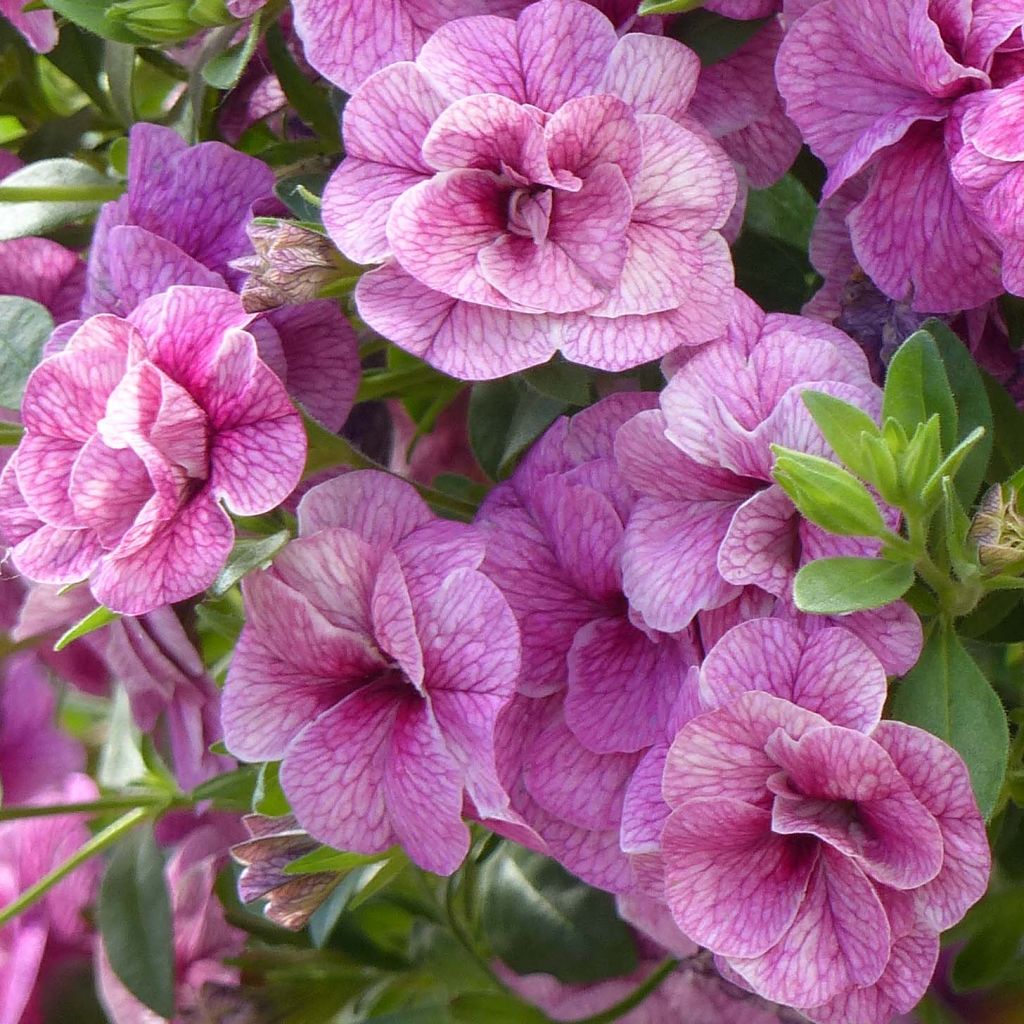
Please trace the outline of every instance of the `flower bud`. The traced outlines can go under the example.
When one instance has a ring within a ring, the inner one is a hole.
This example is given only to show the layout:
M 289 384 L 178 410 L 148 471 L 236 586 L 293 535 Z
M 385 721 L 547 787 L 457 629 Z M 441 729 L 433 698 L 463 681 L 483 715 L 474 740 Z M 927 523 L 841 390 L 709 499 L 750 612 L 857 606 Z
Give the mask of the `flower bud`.
M 1014 566 L 1024 567 L 1024 520 L 1017 507 L 1017 493 L 1007 485 L 995 484 L 983 496 L 978 506 L 969 534 L 969 539 L 977 544 L 979 562 L 984 566 L 1004 570 Z
M 772 445 L 776 457 L 772 475 L 805 518 L 833 533 L 846 536 L 865 536 L 884 537 L 888 531 L 877 504 L 865 486 L 850 473 L 826 459 Z
M 284 305 L 305 302 L 316 297 L 325 284 L 341 276 L 344 262 L 328 239 L 323 235 L 285 220 L 269 222 L 258 220 L 250 223 L 247 230 L 256 254 L 233 261 L 232 267 L 251 274 L 240 293 L 246 312 L 257 313 Z
M 109 21 L 120 26 L 145 39 L 160 44 L 173 43 L 183 41 L 198 31 L 199 26 L 188 17 L 191 0 L 118 0 L 107 8 L 106 16 Z

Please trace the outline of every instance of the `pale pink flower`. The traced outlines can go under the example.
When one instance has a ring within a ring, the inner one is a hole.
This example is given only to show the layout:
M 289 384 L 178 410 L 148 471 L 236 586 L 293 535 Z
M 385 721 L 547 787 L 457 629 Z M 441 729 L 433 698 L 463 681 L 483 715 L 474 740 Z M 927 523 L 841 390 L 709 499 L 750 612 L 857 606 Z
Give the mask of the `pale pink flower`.
M 238 298 L 224 289 L 175 288 L 144 303 L 126 320 L 108 314 L 89 319 L 75 332 L 65 351 L 44 360 L 28 379 L 22 410 L 26 433 L 0 479 L 3 527 L 17 569 L 32 580 L 62 584 L 88 579 L 94 597 L 115 611 L 136 615 L 201 592 L 213 581 L 230 551 L 235 533 L 221 500 L 237 514 L 258 515 L 277 507 L 298 483 L 306 453 L 302 424 L 280 381 L 259 358 Z
M 281 781 L 299 825 L 324 843 L 369 854 L 400 842 L 418 865 L 441 874 L 455 871 L 468 849 L 469 833 L 461 818 L 465 800 L 480 817 L 515 821 L 495 768 L 495 719 L 512 694 L 519 667 L 519 638 L 514 618 L 499 590 L 478 570 L 484 558 L 484 537 L 472 526 L 436 519 L 411 485 L 374 470 L 348 473 L 311 489 L 299 505 L 299 537 L 286 546 L 268 570 L 248 575 L 243 584 L 247 619 L 233 657 L 224 694 L 222 715 L 228 749 L 244 760 L 282 760 Z
M 678 345 L 701 345 L 722 329 L 730 309 L 732 265 L 721 230 L 735 202 L 736 182 L 729 160 L 686 112 L 700 69 L 695 53 L 672 39 L 637 33 L 619 38 L 607 17 L 579 0 L 543 0 L 526 8 L 516 21 L 492 16 L 457 20 L 437 30 L 414 61 L 392 64 L 365 81 L 346 106 L 343 125 L 347 156 L 325 189 L 323 215 L 328 232 L 345 255 L 358 262 L 384 264 L 362 277 L 355 292 L 360 316 L 382 335 L 454 376 L 467 379 L 494 378 L 547 360 L 559 348 L 570 360 L 616 371 L 656 358 Z
M 57 44 L 58 32 L 53 11 L 49 10 L 38 10 L 25 13 L 23 9 L 26 5 L 25 0 L 0 0 L 0 16 L 6 18 L 36 52 L 47 53 Z
M 990 858 L 983 822 L 972 793 L 967 770 L 957 753 L 933 735 L 901 723 L 879 721 L 887 692 L 884 668 L 861 641 L 845 630 L 831 629 L 811 636 L 779 620 L 759 619 L 737 626 L 709 653 L 700 670 L 700 701 L 705 710 L 682 727 L 669 750 L 662 786 L 671 811 L 662 836 L 667 901 L 681 932 L 718 955 L 724 971 L 770 1000 L 793 1006 L 822 1024 L 883 1024 L 917 1004 L 932 974 L 938 953 L 938 933 L 956 923 L 986 889 Z

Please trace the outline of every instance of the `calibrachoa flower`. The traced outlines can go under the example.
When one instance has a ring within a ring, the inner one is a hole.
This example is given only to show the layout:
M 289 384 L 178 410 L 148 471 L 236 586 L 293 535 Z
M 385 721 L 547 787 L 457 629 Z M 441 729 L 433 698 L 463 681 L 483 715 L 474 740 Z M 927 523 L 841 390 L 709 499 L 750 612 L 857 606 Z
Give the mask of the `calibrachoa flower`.
M 673 374 L 661 395 L 661 409 L 640 413 L 617 433 L 616 452 L 624 477 L 641 495 L 629 517 L 623 544 L 623 590 L 650 628 L 671 632 L 684 628 L 699 611 L 724 606 L 751 585 L 788 602 L 795 572 L 805 562 L 825 556 L 874 554 L 878 542 L 831 535 L 802 519 L 783 490 L 772 482 L 772 443 L 820 455 L 829 451 L 801 400 L 804 390 L 826 391 L 875 413 L 881 400 L 862 351 L 849 337 L 823 323 L 783 314 L 765 314 L 747 297 L 737 294 L 734 319 L 725 335 L 686 359 Z M 920 625 L 910 609 L 898 604 L 898 616 L 905 624 L 901 643 L 885 654 L 886 667 L 895 674 L 910 669 L 920 648 Z M 868 642 L 874 626 L 868 617 L 861 621 Z
M 58 34 L 54 13 L 49 10 L 42 10 L 26 12 L 22 9 L 27 5 L 21 0 L 0 0 L 0 16 L 4 17 L 18 30 L 33 49 L 41 53 L 49 52 L 57 44 Z
M 174 970 L 176 1013 L 172 1020 L 176 1024 L 188 1024 L 202 1001 L 204 989 L 209 986 L 236 986 L 239 980 L 239 969 L 223 962 L 241 953 L 247 934 L 228 924 L 214 887 L 218 872 L 225 865 L 229 845 L 240 837 L 236 821 L 199 824 L 173 850 L 164 869 L 171 904 L 174 945 Z M 126 988 L 111 968 L 102 944 L 98 942 L 95 961 L 98 994 L 112 1024 L 156 1024 L 163 1020 L 144 1005 Z
M 232 264 L 249 259 L 254 249 L 248 233 L 255 207 L 266 212 L 284 212 L 273 196 L 274 174 L 264 162 L 213 141 L 189 147 L 173 130 L 140 122 L 131 131 L 127 194 L 101 210 L 90 250 L 87 291 L 82 307 L 84 314 L 107 312 L 125 316 L 147 299 L 174 285 L 241 288 L 246 273 Z M 309 301 L 282 308 L 251 324 L 260 357 L 284 381 L 293 397 L 329 429 L 339 429 L 348 415 L 359 381 L 356 335 L 334 301 Z
M 81 913 L 92 899 L 99 872 L 97 863 L 93 860 L 78 867 L 40 900 L 0 929 L 0 1024 L 37 1024 L 42 1021 L 38 1001 L 48 964 L 69 952 L 87 948 L 86 926 Z M 88 840 L 90 834 L 83 816 L 64 814 L 0 823 L 0 910 L 68 858 Z M 59 804 L 94 801 L 99 795 L 96 785 L 87 776 L 75 774 L 66 777 L 59 785 L 36 795 L 32 804 Z
M 0 787 L 5 804 L 25 803 L 41 790 L 57 786 L 73 771 L 80 770 L 84 764 L 84 752 L 80 745 L 58 729 L 54 720 L 56 700 L 52 689 L 35 654 L 27 652 L 6 659 L 3 665 L 3 678 L 0 684 Z
M 350 93 L 375 72 L 394 62 L 413 60 L 431 34 L 448 21 L 461 17 L 486 14 L 513 14 L 523 6 L 523 0 L 383 0 L 293 0 L 296 31 L 303 42 L 307 60 L 317 71 Z
M 981 305 L 1004 290 L 1000 275 L 1002 241 L 1011 243 L 1009 284 L 1017 284 L 1013 266 L 1019 259 L 1019 242 L 1005 232 L 1021 190 L 1011 179 L 994 203 L 1006 212 L 991 210 L 978 217 L 979 197 L 968 202 L 951 162 L 977 131 L 980 162 L 1013 160 L 1014 103 L 982 98 L 978 93 L 1007 86 L 1022 75 L 1019 34 L 1024 23 L 1024 4 L 1014 0 L 994 5 L 978 0 L 948 6 L 924 0 L 868 0 L 853 7 L 838 0 L 814 3 L 790 26 L 777 63 L 777 79 L 789 114 L 829 170 L 826 199 L 865 166 L 873 172 L 867 194 L 848 218 L 857 260 L 885 293 L 922 311 L 952 311 Z M 973 178 L 979 168 L 968 154 L 960 172 Z M 984 130 L 974 114 L 980 101 L 990 112 Z M 998 174 L 985 187 L 998 191 Z
M 77 318 L 85 287 L 85 265 L 76 253 L 57 243 L 43 238 L 27 237 L 0 242 L 0 295 L 16 295 L 36 301 L 47 308 L 57 324 Z
M 681 124 L 696 84 L 700 64 L 694 53 L 674 40 L 643 34 L 618 35 L 606 16 L 579 0 L 543 0 L 526 8 L 516 21 L 491 16 L 450 22 L 432 36 L 413 63 L 396 63 L 365 81 L 346 106 L 343 125 L 347 156 L 325 189 L 323 215 L 328 232 L 346 256 L 361 263 L 384 263 L 361 278 L 355 293 L 359 313 L 377 332 L 454 376 L 470 380 L 500 376 L 547 360 L 558 348 L 576 362 L 617 371 L 655 358 L 677 346 L 705 343 L 722 330 L 730 309 L 732 265 L 720 230 L 734 205 L 737 180 L 723 151 Z
M 901 723 L 879 721 L 887 687 L 883 666 L 853 634 L 837 629 L 810 636 L 778 620 L 760 619 L 735 627 L 710 653 L 701 667 L 700 696 L 704 711 L 679 730 L 669 753 L 664 776 L 664 796 L 672 810 L 662 835 L 667 901 L 682 932 L 720 956 L 725 967 L 762 996 L 794 1007 L 823 1024 L 883 1024 L 916 1005 L 928 983 L 938 955 L 938 933 L 956 923 L 986 889 L 990 859 L 983 823 L 961 757 L 935 736 Z
M 259 515 L 277 506 L 297 484 L 305 457 L 305 437 L 300 418 L 279 380 L 259 358 L 238 297 L 222 289 L 174 288 L 142 304 L 127 320 L 107 315 L 90 318 L 77 330 L 64 351 L 43 361 L 29 378 L 21 411 L 26 433 L 0 479 L 0 517 L 16 568 L 28 578 L 52 584 L 88 579 L 95 598 L 115 611 L 137 615 L 201 592 L 212 582 L 232 547 L 234 531 L 221 499 L 238 515 Z
M 299 538 L 287 545 L 269 569 L 247 577 L 243 585 L 247 619 L 234 654 L 224 694 L 223 721 L 228 749 L 244 760 L 282 760 L 281 781 L 299 825 L 324 843 L 368 854 L 401 842 L 416 864 L 441 874 L 455 871 L 468 849 L 469 833 L 461 818 L 466 797 L 481 818 L 513 819 L 494 764 L 494 722 L 512 695 L 519 667 L 519 638 L 514 617 L 497 588 L 478 570 L 484 558 L 484 539 L 475 527 L 436 519 L 411 485 L 374 470 L 346 474 L 313 488 L 299 504 Z

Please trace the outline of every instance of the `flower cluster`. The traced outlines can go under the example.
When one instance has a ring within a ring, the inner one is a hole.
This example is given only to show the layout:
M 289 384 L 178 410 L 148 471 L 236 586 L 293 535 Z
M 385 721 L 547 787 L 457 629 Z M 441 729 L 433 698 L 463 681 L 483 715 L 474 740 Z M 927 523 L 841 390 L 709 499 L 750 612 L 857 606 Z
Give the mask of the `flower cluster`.
M 495 975 L 482 1008 L 446 978 L 434 1003 L 457 1020 L 522 995 L 557 1020 L 613 1013 L 640 1024 L 682 1016 L 744 1024 L 805 1018 L 818 1024 L 885 1024 L 913 1010 L 937 970 L 939 940 L 985 893 L 992 867 L 986 815 L 1014 839 L 1024 741 L 1014 714 L 1022 564 L 1015 541 L 983 529 L 1019 502 L 1020 304 L 1024 291 L 1024 4 L 1019 0 L 714 0 L 696 12 L 642 16 L 633 0 L 292 0 L 286 12 L 259 0 L 117 1 L 100 13 L 59 12 L 116 43 L 100 86 L 59 43 L 53 66 L 103 99 L 68 186 L 24 159 L 53 145 L 25 109 L 20 157 L 0 151 L 0 212 L 24 199 L 26 228 L 0 226 L 0 293 L 13 326 L 1 379 L 0 536 L 6 551 L 0 606 L 0 1024 L 44 1024 L 48 981 L 62 964 L 93 964 L 96 996 L 112 1024 L 279 1019 L 298 986 L 332 980 L 331 1019 L 373 1020 L 420 1004 L 389 972 L 431 973 L 456 940 Z M 633 956 L 601 976 L 515 955 L 504 920 L 487 937 L 487 901 L 547 918 L 568 947 L 580 916 L 610 914 Z M 97 860 L 122 834 L 167 964 L 135 970 L 114 930 Z M 58 44 L 53 12 L 0 3 L 26 61 Z M 159 41 L 173 43 L 173 73 L 157 104 L 135 103 L 145 64 Z M 796 299 L 756 287 L 773 254 L 798 259 Z M 993 688 L 958 635 L 996 645 Z M 122 95 L 114 60 L 133 46 L 142 57 Z M 143 108 L 160 124 L 114 125 Z M 395 899 L 365 907 L 398 877 Z M 981 378 L 971 355 L 1012 390 Z M 267 966 L 290 943 L 309 948 Z

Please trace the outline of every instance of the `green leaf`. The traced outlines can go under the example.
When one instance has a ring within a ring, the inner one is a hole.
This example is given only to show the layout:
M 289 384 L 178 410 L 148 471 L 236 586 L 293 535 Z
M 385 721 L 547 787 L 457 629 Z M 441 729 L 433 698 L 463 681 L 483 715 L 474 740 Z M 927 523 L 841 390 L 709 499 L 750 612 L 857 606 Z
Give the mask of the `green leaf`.
M 452 1018 L 461 1024 L 545 1024 L 550 1024 L 549 1018 L 539 1010 L 510 995 L 491 992 L 469 992 L 458 996 L 452 1003 L 450 1007 Z
M 104 49 L 104 69 L 108 83 L 111 105 L 124 126 L 131 126 L 136 120 L 134 101 L 134 78 L 136 58 L 136 51 L 132 45 L 108 40 Z
M 926 507 L 942 486 L 945 479 L 954 480 L 960 500 L 970 502 L 971 498 L 964 498 L 965 491 L 970 493 L 972 498 L 978 489 L 973 479 L 976 467 L 968 464 L 980 448 L 991 450 L 991 440 L 986 432 L 986 428 L 979 426 L 964 438 L 943 461 L 926 483 L 922 491 L 922 499 Z M 960 470 L 966 468 L 970 474 L 967 488 L 960 488 L 960 481 L 956 479 Z M 988 461 L 988 452 L 985 456 L 985 465 Z
M 745 229 L 731 249 L 736 269 L 736 283 L 766 310 L 798 314 L 817 289 L 821 279 L 809 261 L 806 248 L 800 248 L 750 227 Z
M 876 503 L 864 485 L 847 471 L 827 459 L 772 445 L 775 458 L 772 475 L 805 518 L 831 532 L 845 536 L 862 536 L 885 537 L 889 532 Z
M 164 875 L 164 864 L 151 828 L 138 828 L 128 835 L 116 848 L 101 882 L 97 912 L 97 919 L 107 957 L 114 973 L 134 996 L 161 1017 L 172 1018 L 175 1013 L 174 947 L 170 902 Z
M 297 875 L 333 872 L 338 873 L 345 873 L 356 867 L 378 862 L 391 856 L 390 852 L 366 855 L 336 850 L 329 846 L 323 846 L 287 864 L 283 873 Z
M 970 506 L 976 496 L 985 476 L 985 472 L 992 454 L 993 436 L 993 415 L 983 379 L 975 361 L 957 335 L 942 321 L 933 319 L 926 322 L 923 329 L 928 330 L 935 342 L 944 364 L 957 408 L 958 418 L 957 440 L 962 442 L 981 428 L 985 431 L 980 439 L 971 449 L 957 472 L 955 481 L 958 493 L 965 506 Z
M 1007 719 L 1002 703 L 990 684 L 950 627 L 936 624 L 931 629 L 918 662 L 898 685 L 892 704 L 893 717 L 926 730 L 946 741 L 961 754 L 969 770 L 975 795 L 986 818 L 991 814 L 999 794 L 1006 769 L 1009 739 Z
M 88 614 L 77 623 L 66 631 L 56 642 L 53 649 L 58 653 L 74 641 L 107 625 L 119 617 L 120 615 L 101 605 Z
M 987 480 L 991 483 L 1005 481 L 1024 465 L 1024 415 L 1004 387 L 988 374 L 983 372 L 982 377 L 994 419 L 993 448 L 988 468 Z
M 119 789 L 144 779 L 149 774 L 141 749 L 141 733 L 134 721 L 126 687 L 119 682 L 115 687 L 109 716 L 107 722 L 107 735 L 100 752 L 96 778 L 102 786 L 113 789 Z
M 928 331 L 919 330 L 905 340 L 891 359 L 887 373 L 883 401 L 883 421 L 891 416 L 900 424 L 908 438 L 913 436 L 919 424 L 925 423 L 934 413 L 940 416 L 942 452 L 950 452 L 958 440 L 958 416 L 953 394 L 937 344 Z
M 241 768 L 214 777 L 198 786 L 191 794 L 194 801 L 212 800 L 221 809 L 247 811 L 251 808 L 258 776 L 257 769 L 252 765 L 245 765 Z
M 839 557 L 816 560 L 802 567 L 797 574 L 794 584 L 794 601 L 801 611 L 818 614 L 837 615 L 884 606 L 902 597 L 914 582 L 914 571 L 912 565 L 878 558 Z
M 408 857 L 399 849 L 393 849 L 385 860 L 379 860 L 362 869 L 362 876 L 358 886 L 347 901 L 346 910 L 351 911 L 357 909 L 397 879 L 411 865 Z
M 0 185 L 0 240 L 43 234 L 63 225 L 93 215 L 103 202 L 117 198 L 124 188 L 89 165 L 69 158 L 51 158 L 30 163 L 7 176 Z
M 321 87 L 313 83 L 296 64 L 289 51 L 279 25 L 272 25 L 265 37 L 268 55 L 273 69 L 286 96 L 298 115 L 313 129 L 317 137 L 337 151 L 341 147 L 339 121 L 326 94 Z
M 470 445 L 482 468 L 494 480 L 501 479 L 511 471 L 517 458 L 567 409 L 566 402 L 539 394 L 515 377 L 475 384 L 471 392 L 468 422 Z
M 684 43 L 696 52 L 705 66 L 725 59 L 750 40 L 769 19 L 759 19 L 747 21 L 734 20 L 700 8 L 674 20 L 668 26 L 668 34 Z
M 236 85 L 254 53 L 260 34 L 260 19 L 258 15 L 250 23 L 249 31 L 244 39 L 209 61 L 202 69 L 202 77 L 211 87 L 221 90 L 228 90 Z
M 280 783 L 279 778 L 280 761 L 263 763 L 259 769 L 256 785 L 253 795 L 253 811 L 259 814 L 274 817 L 290 814 L 291 809 Z
M 953 987 L 960 992 L 991 987 L 1003 980 L 1017 959 L 1021 942 L 1024 937 L 1024 890 L 1010 889 L 992 895 L 972 909 L 963 923 L 972 935 L 954 960 L 952 975 Z
M 572 405 L 583 407 L 589 405 L 592 400 L 592 385 L 589 371 L 582 366 L 557 357 L 547 363 L 527 370 L 522 375 L 527 384 L 541 395 Z
M 587 886 L 555 862 L 520 847 L 508 845 L 482 865 L 480 877 L 480 922 L 492 952 L 519 974 L 541 972 L 552 974 L 565 983 L 589 983 L 633 972 L 638 958 L 629 929 L 617 915 L 613 897 Z
M 636 14 L 641 16 L 683 13 L 691 11 L 702 6 L 706 0 L 642 0 Z
M 29 375 L 41 359 L 43 347 L 53 329 L 53 320 L 47 309 L 37 302 L 16 296 L 5 295 L 0 297 L 0 406 L 15 409 L 20 407 L 24 387 Z
M 317 223 L 321 221 L 320 205 L 309 200 L 308 195 L 320 196 L 326 184 L 327 176 L 320 174 L 303 174 L 280 179 L 275 187 L 275 194 L 300 221 Z
M 209 589 L 213 597 L 222 597 L 249 572 L 269 562 L 278 551 L 292 538 L 289 530 L 282 530 L 269 536 L 256 539 L 237 540 L 226 564 Z
M 832 449 L 849 469 L 872 485 L 884 495 L 893 491 L 896 481 L 896 467 L 891 455 L 882 462 L 877 457 L 877 453 L 890 454 L 884 444 L 871 444 L 881 440 L 881 429 L 864 410 L 826 393 L 807 390 L 801 396 L 812 417 Z
M 751 190 L 748 196 L 744 222 L 745 228 L 805 252 L 810 244 L 811 233 L 817 214 L 816 203 L 802 183 L 788 173 L 774 185 L 765 189 Z

